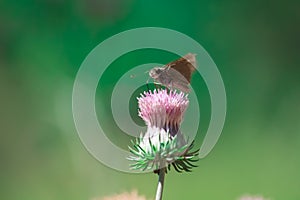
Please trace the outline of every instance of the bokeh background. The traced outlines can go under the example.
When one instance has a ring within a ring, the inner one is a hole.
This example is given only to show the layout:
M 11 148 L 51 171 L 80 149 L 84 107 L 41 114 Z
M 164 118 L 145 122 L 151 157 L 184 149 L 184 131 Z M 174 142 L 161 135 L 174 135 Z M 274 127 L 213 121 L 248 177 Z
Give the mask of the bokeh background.
M 153 26 L 169 28 L 179 31 L 197 40 L 209 53 L 219 68 L 223 78 L 227 92 L 228 108 L 226 123 L 220 139 L 209 156 L 199 161 L 199 166 L 191 173 L 178 174 L 173 171 L 167 175 L 164 195 L 164 199 L 212 199 L 233 200 L 244 194 L 260 194 L 273 199 L 295 200 L 300 198 L 300 116 L 300 38 L 300 3 L 296 0 L 281 1 L 235 0 L 224 1 L 124 0 L 73 0 L 12 0 L 0 2 L 0 155 L 0 198 L 13 200 L 54 199 L 87 200 L 137 189 L 141 194 L 153 199 L 156 188 L 157 177 L 152 174 L 133 175 L 119 172 L 104 166 L 89 154 L 81 143 L 74 126 L 71 107 L 72 84 L 80 65 L 89 52 L 102 41 L 115 34 L 128 29 L 146 26 Z M 128 140 L 120 131 L 113 120 L 108 105 L 112 89 L 119 77 L 134 65 L 150 62 L 166 63 L 176 58 L 173 54 L 156 50 L 140 50 L 120 57 L 106 73 L 100 81 L 97 93 L 97 112 L 110 138 L 126 148 Z M 192 81 L 200 80 L 196 87 L 200 97 L 202 121 L 201 130 L 204 134 L 209 120 L 210 105 L 207 90 L 200 76 L 196 74 Z M 132 101 L 131 112 L 137 123 L 142 123 L 136 114 L 136 102 Z M 201 145 L 203 135 L 199 134 L 196 140 L 197 147 Z

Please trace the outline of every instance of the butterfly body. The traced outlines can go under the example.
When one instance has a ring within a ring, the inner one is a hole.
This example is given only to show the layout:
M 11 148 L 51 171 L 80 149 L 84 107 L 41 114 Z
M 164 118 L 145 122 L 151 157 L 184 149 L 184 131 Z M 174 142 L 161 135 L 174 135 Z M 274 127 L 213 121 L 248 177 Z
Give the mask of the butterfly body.
M 196 63 L 195 54 L 190 53 L 185 56 L 179 59 L 165 65 L 166 66 L 160 67 L 154 67 L 154 68 L 150 70 L 149 75 L 151 77 L 159 84 L 163 85 L 169 88 L 175 88 L 187 93 L 188 91 L 189 93 L 189 86 L 192 74 L 195 70 Z

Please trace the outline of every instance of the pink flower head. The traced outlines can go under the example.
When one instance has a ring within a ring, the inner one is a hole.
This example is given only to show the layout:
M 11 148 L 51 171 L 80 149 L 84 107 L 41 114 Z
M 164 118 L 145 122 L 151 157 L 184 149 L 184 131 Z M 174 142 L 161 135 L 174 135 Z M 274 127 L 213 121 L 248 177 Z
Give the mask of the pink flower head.
M 149 144 L 149 138 L 152 144 L 158 149 L 160 149 L 160 144 L 168 142 L 171 139 L 176 136 L 178 141 L 176 146 L 180 147 L 187 144 L 184 138 L 180 131 L 180 126 L 185 112 L 188 106 L 189 102 L 187 95 L 182 92 L 178 93 L 176 91 L 172 90 L 168 92 L 167 90 L 156 90 L 152 91 L 144 92 L 138 99 L 139 112 L 139 116 L 144 120 L 147 126 L 147 131 L 143 137 L 143 140 L 140 145 L 143 149 L 150 153 L 151 149 L 151 144 Z
M 148 128 L 156 128 L 163 129 L 169 132 L 171 136 L 175 136 L 178 132 L 185 112 L 188 106 L 189 102 L 187 95 L 182 92 L 178 93 L 174 91 L 167 92 L 167 90 L 154 90 L 153 92 L 149 91 L 150 92 L 144 92 L 138 99 L 139 112 L 139 116 L 144 120 Z
M 189 102 L 187 95 L 182 92 L 177 92 L 173 90 L 169 91 L 165 90 L 156 90 L 145 92 L 138 98 L 139 115 L 145 122 L 147 126 L 147 130 L 145 134 L 140 136 L 140 138 L 133 142 L 133 148 L 129 147 L 132 154 L 128 159 L 135 162 L 131 165 L 133 169 L 142 169 L 142 170 L 155 168 L 156 170 L 168 167 L 169 170 L 171 165 L 172 165 L 176 171 L 180 172 L 185 171 L 190 172 L 193 167 L 197 167 L 191 163 L 198 161 L 198 151 L 190 152 L 194 144 L 193 141 L 190 145 L 180 130 L 180 126 L 185 112 L 188 106 Z

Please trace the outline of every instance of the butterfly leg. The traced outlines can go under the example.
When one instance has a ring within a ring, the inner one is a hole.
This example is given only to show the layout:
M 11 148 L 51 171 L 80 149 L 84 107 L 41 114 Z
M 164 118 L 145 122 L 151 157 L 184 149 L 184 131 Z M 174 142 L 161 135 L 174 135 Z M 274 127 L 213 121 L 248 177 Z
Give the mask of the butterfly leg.
M 154 85 L 157 90 L 162 89 L 160 88 L 159 88 L 158 84 L 154 83 Z
M 166 87 L 167 93 L 170 93 L 171 89 L 171 88 L 166 86 L 165 89 Z
M 169 92 L 174 89 L 172 81 L 169 85 L 170 86 L 166 88 L 168 88 L 168 92 Z
M 158 82 L 153 82 L 155 89 L 158 90 L 162 89 L 161 84 L 157 83 Z
M 149 85 L 149 77 L 146 82 L 147 90 L 149 91 L 150 90 Z

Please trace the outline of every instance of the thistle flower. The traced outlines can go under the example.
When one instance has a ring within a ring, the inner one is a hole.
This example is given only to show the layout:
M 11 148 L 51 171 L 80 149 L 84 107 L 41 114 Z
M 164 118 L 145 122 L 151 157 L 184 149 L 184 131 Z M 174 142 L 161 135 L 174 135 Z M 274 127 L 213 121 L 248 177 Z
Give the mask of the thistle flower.
M 133 156 L 130 156 L 129 159 L 136 162 L 132 166 L 133 169 L 143 169 L 141 170 L 152 169 L 155 165 L 155 170 L 167 167 L 170 169 L 170 165 L 173 165 L 176 171 L 190 171 L 191 168 L 196 166 L 190 162 L 195 162 L 199 151 L 189 152 L 193 146 L 193 141 L 190 146 L 180 130 L 180 126 L 185 112 L 188 106 L 189 102 L 187 95 L 181 92 L 178 93 L 173 90 L 169 91 L 165 90 L 154 90 L 153 92 L 149 91 L 141 95 L 138 99 L 139 115 L 145 122 L 147 126 L 147 130 L 145 134 L 141 134 L 140 138 L 133 144 L 134 149 L 129 147 Z

